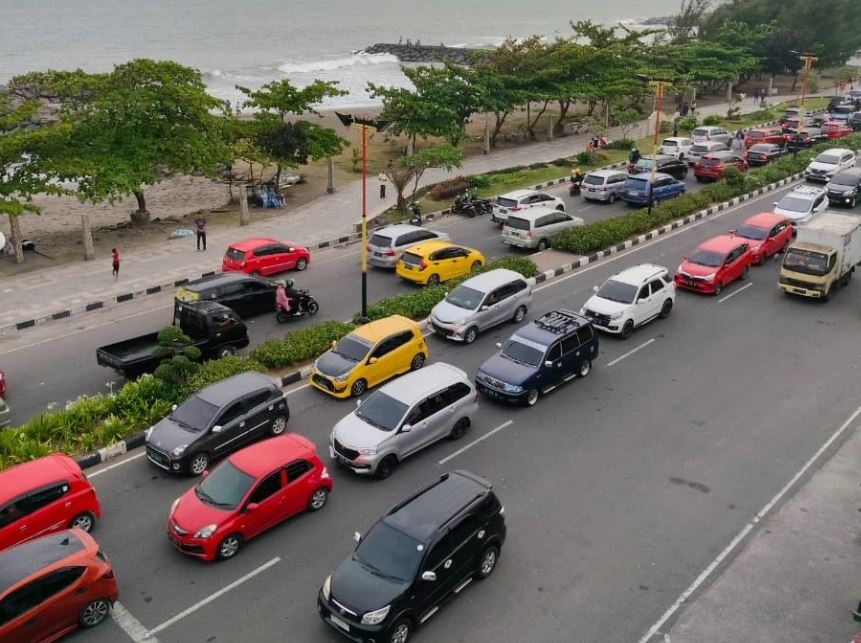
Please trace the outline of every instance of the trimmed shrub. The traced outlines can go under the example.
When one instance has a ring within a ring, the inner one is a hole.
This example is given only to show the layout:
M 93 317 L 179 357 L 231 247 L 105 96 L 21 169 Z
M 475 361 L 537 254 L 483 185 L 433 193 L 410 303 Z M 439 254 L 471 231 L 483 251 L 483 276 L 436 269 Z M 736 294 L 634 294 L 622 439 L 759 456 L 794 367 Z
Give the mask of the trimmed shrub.
M 248 358 L 240 356 L 228 356 L 224 358 L 204 362 L 199 369 L 189 380 L 182 396 L 186 397 L 210 385 L 230 377 L 247 372 L 265 372 L 266 368 L 263 364 Z
M 559 158 L 551 161 L 551 165 L 558 167 L 572 167 L 573 163 L 569 158 L 565 157 Z
M 291 366 L 310 359 L 315 358 L 330 348 L 332 341 L 339 340 L 355 328 L 354 324 L 334 321 L 326 321 L 295 331 L 288 332 L 284 337 L 265 341 L 256 347 L 251 354 L 252 359 L 270 369 L 275 369 Z
M 723 118 L 717 115 L 707 115 L 702 121 L 702 126 L 717 126 L 721 124 L 723 120 Z
M 538 162 L 527 165 L 528 169 L 536 170 L 539 169 L 545 169 L 547 166 L 547 164 L 543 162 Z
M 483 175 L 474 175 L 469 177 L 468 178 L 468 183 L 470 188 L 480 189 L 485 188 L 489 188 L 492 184 L 492 180 L 489 176 Z
M 467 177 L 462 176 L 458 176 L 435 184 L 429 191 L 429 195 L 431 199 L 438 201 L 449 199 L 467 190 L 469 185 Z
M 599 160 L 597 153 L 593 152 L 582 151 L 576 154 L 575 158 L 577 162 L 582 165 L 592 165 L 596 164 Z
M 625 150 L 629 150 L 636 146 L 636 141 L 628 139 L 622 138 L 624 139 L 619 139 L 608 142 L 605 149 Z

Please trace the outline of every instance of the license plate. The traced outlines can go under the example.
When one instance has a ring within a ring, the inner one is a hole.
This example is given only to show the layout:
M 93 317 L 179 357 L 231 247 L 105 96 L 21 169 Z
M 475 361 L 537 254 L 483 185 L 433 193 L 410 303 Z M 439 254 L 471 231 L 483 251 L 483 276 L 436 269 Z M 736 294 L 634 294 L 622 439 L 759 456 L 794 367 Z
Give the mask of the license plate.
M 585 191 L 587 192 L 594 193 L 599 191 L 596 189 L 590 188 L 586 188 Z
M 383 255 L 383 253 L 381 252 L 373 251 L 373 255 L 378 257 L 382 257 Z
M 409 270 L 413 270 L 414 268 L 414 267 L 408 264 L 404 264 L 404 269 Z
M 509 233 L 514 237 L 518 237 L 518 238 L 522 235 L 518 232 L 515 232 L 513 231 Z
M 793 292 L 797 294 L 801 294 L 804 295 L 805 293 L 806 292 L 802 289 L 793 288 Z
M 347 632 L 349 632 L 350 628 L 349 624 L 335 616 L 330 614 L 330 619 L 331 623 L 342 629 Z

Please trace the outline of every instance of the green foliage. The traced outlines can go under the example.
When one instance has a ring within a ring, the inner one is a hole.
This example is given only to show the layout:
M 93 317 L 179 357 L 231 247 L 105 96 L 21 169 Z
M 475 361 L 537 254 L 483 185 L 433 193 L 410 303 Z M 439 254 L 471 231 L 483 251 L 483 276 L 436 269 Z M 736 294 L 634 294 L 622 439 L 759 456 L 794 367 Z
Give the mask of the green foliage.
M 723 118 L 717 115 L 707 115 L 702 121 L 702 126 L 715 126 L 719 125 L 723 122 Z
M 736 168 L 727 168 L 723 173 L 722 177 L 724 182 L 732 189 L 735 194 L 740 194 L 744 192 L 745 188 L 745 174 Z
M 470 188 L 480 189 L 481 188 L 488 188 L 492 185 L 492 181 L 491 177 L 484 175 L 472 175 L 467 178 L 467 182 Z
M 186 397 L 212 384 L 245 372 L 266 372 L 266 367 L 257 361 L 241 356 L 228 356 L 220 359 L 208 361 L 202 364 L 195 374 L 189 378 L 183 391 L 183 396 Z
M 283 338 L 264 341 L 251 352 L 251 358 L 267 368 L 272 369 L 287 367 L 315 358 L 330 348 L 332 341 L 337 341 L 353 330 L 355 326 L 350 323 L 331 321 L 326 321 L 295 331 L 288 332 Z
M 577 153 L 575 157 L 578 164 L 585 165 L 593 165 L 597 163 L 599 159 L 598 154 L 595 152 L 582 151 L 582 152 Z
M 688 134 L 699 125 L 697 117 L 693 115 L 690 115 L 683 118 L 679 121 L 679 128 L 680 132 L 683 132 Z
M 630 139 L 624 138 L 611 141 L 607 144 L 605 149 L 622 150 L 629 150 L 636 146 L 636 141 Z
M 197 348 L 190 345 L 193 340 L 184 334 L 178 326 L 168 326 L 158 333 L 158 345 L 153 351 L 153 356 L 161 361 L 154 372 L 154 376 L 169 386 L 179 389 L 185 387 L 188 381 L 200 368 L 201 351 Z

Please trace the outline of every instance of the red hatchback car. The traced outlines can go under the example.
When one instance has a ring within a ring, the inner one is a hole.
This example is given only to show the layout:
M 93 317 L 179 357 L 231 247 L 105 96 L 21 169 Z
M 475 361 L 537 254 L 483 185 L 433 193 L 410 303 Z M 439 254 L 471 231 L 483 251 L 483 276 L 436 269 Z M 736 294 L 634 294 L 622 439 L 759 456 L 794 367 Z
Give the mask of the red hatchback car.
M 829 139 L 836 139 L 848 136 L 852 136 L 854 132 L 853 128 L 849 126 L 845 123 L 840 121 L 827 121 L 821 126 L 822 131 L 827 137 Z
M 79 528 L 48 535 L 0 552 L 0 640 L 4 643 L 45 643 L 55 641 L 77 629 L 95 627 L 107 618 L 118 595 L 117 583 L 110 563 L 91 536 Z
M 306 247 L 280 242 L 273 239 L 263 238 L 253 238 L 230 245 L 223 258 L 222 267 L 223 272 L 241 272 L 255 276 L 266 276 L 295 269 L 300 271 L 305 269 L 311 260 L 310 251 Z
M 0 472 L 0 550 L 51 532 L 76 527 L 90 532 L 100 515 L 100 505 L 93 487 L 75 461 L 65 455 L 55 454 L 15 466 Z
M 722 178 L 725 170 L 731 167 L 738 169 L 740 171 L 746 171 L 748 167 L 747 162 L 733 151 L 723 151 L 721 152 L 714 152 L 703 156 L 694 166 L 694 175 L 698 181 L 711 180 L 718 180 Z
M 746 134 L 744 141 L 744 147 L 747 149 L 756 144 L 765 143 L 780 145 L 785 143 L 784 133 L 780 127 L 772 128 L 758 128 L 749 130 Z
M 751 246 L 750 250 L 754 264 L 762 265 L 768 257 L 784 251 L 792 243 L 793 228 L 790 221 L 787 217 L 772 213 L 760 213 L 748 219 L 737 229 L 729 231 L 731 235 L 749 241 Z
M 297 513 L 322 510 L 333 487 L 331 475 L 318 457 L 313 443 L 299 435 L 291 433 L 265 440 L 232 454 L 195 486 L 174 502 L 167 523 L 168 536 L 174 547 L 183 553 L 207 560 L 233 558 L 244 543 Z
M 735 236 L 723 235 L 714 238 L 700 245 L 692 256 L 684 258 L 675 275 L 675 283 L 677 287 L 715 295 L 719 295 L 723 288 L 736 280 L 745 278 L 752 262 L 752 257 L 749 241 Z

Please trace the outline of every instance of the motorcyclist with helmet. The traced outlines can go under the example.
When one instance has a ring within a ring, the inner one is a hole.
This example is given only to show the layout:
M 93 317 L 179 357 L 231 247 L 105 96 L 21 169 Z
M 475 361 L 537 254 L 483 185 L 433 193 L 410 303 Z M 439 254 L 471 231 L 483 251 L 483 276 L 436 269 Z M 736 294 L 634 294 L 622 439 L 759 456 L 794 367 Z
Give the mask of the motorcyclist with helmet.
M 302 315 L 298 308 L 294 309 L 294 304 L 303 293 L 294 288 L 295 283 L 293 279 L 288 279 L 285 281 L 279 281 L 276 290 L 276 311 L 283 309 L 286 313 L 291 313 L 295 316 Z

